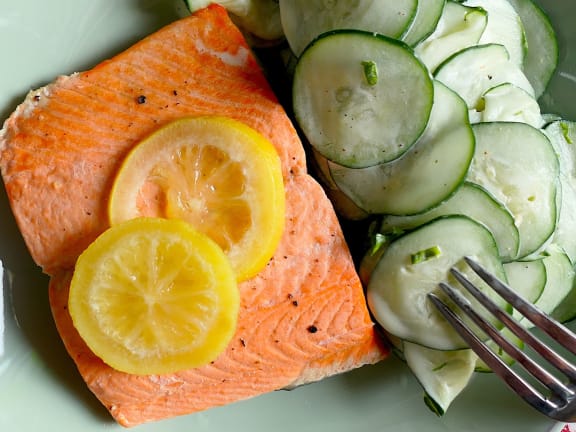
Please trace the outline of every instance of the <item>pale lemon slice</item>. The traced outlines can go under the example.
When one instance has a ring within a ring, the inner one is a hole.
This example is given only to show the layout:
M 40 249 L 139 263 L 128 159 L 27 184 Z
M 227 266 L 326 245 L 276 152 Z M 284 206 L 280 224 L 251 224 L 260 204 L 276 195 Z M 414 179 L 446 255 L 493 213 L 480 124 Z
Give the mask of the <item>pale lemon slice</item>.
M 69 309 L 75 327 L 90 349 L 106 363 L 117 370 L 134 374 L 156 374 L 169 373 L 204 365 L 215 359 L 227 346 L 235 331 L 240 299 L 235 275 L 224 252 L 209 238 L 182 221 L 157 218 L 138 218 L 113 226 L 94 241 L 79 257 L 70 286 Z
M 253 277 L 263 268 L 274 253 L 283 232 L 285 212 L 285 199 L 280 159 L 273 145 L 259 133 L 241 122 L 222 117 L 197 117 L 177 120 L 161 128 L 137 145 L 124 161 L 113 184 L 109 206 L 109 214 L 111 225 L 140 215 L 183 219 L 218 243 L 229 258 L 239 281 Z

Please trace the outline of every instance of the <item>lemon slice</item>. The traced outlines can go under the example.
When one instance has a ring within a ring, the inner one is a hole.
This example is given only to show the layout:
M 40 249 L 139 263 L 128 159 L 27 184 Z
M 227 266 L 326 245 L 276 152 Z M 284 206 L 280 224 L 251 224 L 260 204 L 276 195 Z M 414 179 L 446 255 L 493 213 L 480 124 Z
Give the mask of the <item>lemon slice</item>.
M 170 373 L 204 365 L 215 359 L 227 346 L 235 331 L 240 299 L 235 275 L 224 252 L 210 239 L 182 221 L 157 218 L 138 218 L 113 226 L 96 239 L 79 257 L 71 282 L 68 306 L 73 322 L 80 335 L 92 351 L 106 363 L 117 370 L 133 374 L 155 374 Z
M 253 277 L 263 268 L 275 252 L 284 228 L 285 198 L 280 160 L 275 148 L 265 137 L 243 123 L 224 117 L 196 117 L 177 120 L 161 128 L 137 145 L 127 157 L 120 168 L 112 188 L 109 205 L 110 224 L 141 216 L 150 216 L 183 219 L 210 237 L 224 250 L 230 260 L 239 281 Z

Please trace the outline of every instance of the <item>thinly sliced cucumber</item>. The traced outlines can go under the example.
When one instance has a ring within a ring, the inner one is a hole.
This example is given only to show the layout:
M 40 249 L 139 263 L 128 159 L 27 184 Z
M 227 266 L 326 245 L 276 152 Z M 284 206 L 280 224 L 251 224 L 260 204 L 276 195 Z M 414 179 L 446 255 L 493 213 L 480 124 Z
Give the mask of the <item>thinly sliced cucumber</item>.
M 524 70 L 526 75 L 533 87 L 537 98 L 543 94 L 558 64 L 559 56 L 559 49 L 556 34 L 548 16 L 533 0 L 508 0 L 516 10 L 520 17 L 524 26 L 528 47 L 526 55 L 524 59 Z
M 311 148 L 309 153 L 311 157 L 312 163 L 312 167 L 313 171 L 317 176 L 320 182 L 326 187 L 330 189 L 338 189 L 337 185 L 334 181 L 331 174 L 328 162 L 328 160 L 317 151 L 313 148 Z
M 552 235 L 556 226 L 557 214 L 556 198 L 559 170 L 557 157 L 548 138 L 539 130 L 523 123 L 503 122 L 479 123 L 472 126 L 476 137 L 476 152 L 467 179 L 482 186 L 507 207 L 513 215 L 520 234 L 519 258 L 528 256 L 542 246 Z
M 406 152 L 418 139 L 426 127 L 430 114 L 434 97 L 434 87 L 428 71 L 408 46 L 401 42 L 373 33 L 351 30 L 342 30 L 324 34 L 308 47 L 300 58 L 295 70 L 293 86 L 293 104 L 295 117 L 311 145 L 328 159 L 345 166 L 357 168 L 371 166 L 396 159 Z
M 465 48 L 476 45 L 480 39 L 486 27 L 488 18 L 486 11 L 480 8 L 468 7 L 454 1 L 448 0 L 443 13 L 434 32 L 427 38 L 415 47 L 415 52 L 432 72 L 443 62 L 449 57 Z
M 457 190 L 455 194 L 438 206 L 426 212 L 410 216 L 398 216 L 388 215 L 383 217 L 380 230 L 385 233 L 401 230 L 410 230 L 440 216 L 459 214 L 467 216 L 485 225 L 493 234 L 497 243 L 499 252 L 503 261 L 511 261 L 517 256 L 519 245 L 519 234 L 511 214 L 502 204 L 494 199 L 487 191 L 475 184 L 466 182 Z
M 264 40 L 278 40 L 284 37 L 284 33 L 280 17 L 280 10 L 277 0 L 185 0 L 190 11 L 194 12 L 207 6 L 211 3 L 217 3 L 225 7 L 229 12 L 233 20 L 239 27 L 253 35 Z
M 348 220 L 355 221 L 363 220 L 369 217 L 368 213 L 359 207 L 344 193 L 338 189 L 327 189 L 326 193 L 338 215 Z
M 522 297 L 531 303 L 535 303 L 542 294 L 547 282 L 547 274 L 543 259 L 538 260 L 524 261 L 517 261 L 505 263 L 504 267 L 508 281 L 509 286 Z M 515 310 L 515 316 L 519 316 Z
M 354 29 L 377 33 L 398 39 L 407 31 L 416 15 L 418 4 L 418 0 L 395 0 L 394 2 L 373 0 L 344 0 L 336 1 L 314 0 L 279 0 L 281 21 L 287 41 L 295 54 L 299 56 L 310 42 L 323 33 L 339 29 Z
M 453 351 L 444 351 L 434 350 L 408 342 L 403 342 L 403 353 L 406 362 L 426 393 L 425 400 L 432 411 L 439 415 L 443 415 L 454 400 L 464 389 L 468 384 L 475 370 L 477 356 L 469 349 Z
M 398 358 L 404 362 L 405 362 L 404 351 L 403 353 L 404 347 L 404 342 L 403 340 L 392 335 L 386 334 L 385 335 L 386 340 L 389 344 L 392 351 Z
M 545 268 L 547 277 L 544 289 L 534 304 L 541 310 L 546 313 L 551 313 L 571 291 L 574 278 L 574 266 L 562 248 L 552 243 L 546 250 L 549 255 L 542 259 Z
M 351 169 L 329 162 L 332 178 L 341 190 L 347 195 L 361 208 L 370 213 L 391 214 L 412 214 L 421 212 L 437 205 L 453 193 L 464 180 L 474 152 L 474 137 L 468 122 L 467 109 L 463 101 L 455 93 L 439 82 L 435 82 L 435 100 L 428 126 L 424 134 L 415 146 L 402 157 L 392 162 L 362 169 Z
M 510 4 L 508 0 L 466 0 L 464 4 L 470 6 L 484 8 L 488 13 L 488 24 L 479 42 L 481 44 L 497 43 L 505 46 L 510 56 L 511 61 L 519 67 L 523 66 L 527 45 L 524 27 L 521 19 L 514 7 Z
M 566 252 L 572 263 L 576 265 L 576 185 L 565 177 L 561 175 L 559 191 L 561 198 L 561 203 L 559 207 L 559 215 L 555 232 L 552 241 L 562 247 Z
M 370 215 L 366 211 L 357 206 L 345 193 L 340 190 L 332 178 L 329 167 L 329 161 L 312 148 L 310 152 L 311 158 L 312 169 L 321 183 L 337 214 L 347 220 L 361 220 L 366 218 Z
M 536 99 L 524 90 L 510 83 L 504 83 L 492 88 L 485 92 L 482 97 L 481 110 L 481 122 L 487 122 L 506 121 L 526 123 L 536 128 L 540 128 L 545 124 L 541 114 L 540 107 Z
M 417 44 L 433 33 L 443 12 L 445 6 L 446 0 L 426 0 L 424 1 L 418 1 L 418 5 L 415 17 L 410 27 L 402 38 L 404 42 L 412 46 Z
M 517 261 L 504 264 L 504 268 L 508 281 L 508 285 L 512 288 L 525 299 L 531 302 L 535 302 L 542 294 L 547 280 L 547 275 L 546 268 L 542 260 L 534 260 L 532 261 Z M 509 355 L 493 341 L 491 340 L 486 342 L 490 349 L 495 353 L 499 355 L 504 362 L 510 365 L 515 362 L 514 358 Z M 502 328 L 501 332 L 504 337 L 519 348 L 523 348 L 524 342 L 515 334 L 506 328 Z M 476 365 L 476 372 L 492 372 L 491 368 L 478 358 Z M 514 309 L 513 313 L 514 317 L 522 323 L 524 321 L 518 312 Z
M 552 244 L 547 249 L 548 256 L 542 259 L 546 269 L 547 281 L 541 294 L 534 304 L 537 308 L 550 315 L 561 306 L 566 307 L 563 303 L 573 293 L 574 287 L 575 270 L 571 262 L 563 249 L 556 245 Z M 534 325 L 528 320 L 523 318 L 522 323 L 529 328 Z M 556 313 L 560 316 L 560 311 Z M 561 318 L 567 318 L 563 315 Z
M 493 340 L 487 340 L 486 344 L 493 352 L 499 356 L 502 361 L 511 366 L 516 360 L 508 354 Z M 517 347 L 523 350 L 525 343 L 518 336 L 505 327 L 499 331 L 506 339 Z M 488 373 L 493 371 L 482 359 L 478 358 L 476 362 L 475 371 L 477 372 Z
M 556 229 L 554 235 L 554 242 L 563 248 L 573 263 L 576 264 L 576 154 L 576 123 L 563 120 L 554 122 L 545 127 L 545 132 L 549 138 L 558 156 L 560 170 L 561 204 L 559 210 L 559 215 Z
M 573 282 L 572 288 L 564 298 L 560 304 L 556 306 L 556 308 L 549 314 L 558 321 L 564 323 L 572 321 L 576 319 L 576 279 Z
M 367 289 L 367 299 L 370 310 L 377 321 L 386 331 L 405 340 L 435 349 L 450 350 L 465 348 L 465 343 L 429 300 L 428 293 L 435 293 L 442 297 L 438 284 L 442 281 L 453 281 L 449 269 L 456 265 L 466 274 L 489 296 L 498 304 L 505 306 L 502 300 L 463 264 L 462 256 L 470 256 L 500 278 L 505 280 L 505 275 L 492 234 L 482 225 L 464 216 L 448 216 L 436 219 L 392 241 L 385 250 L 373 271 Z M 478 310 L 482 310 L 470 296 L 463 293 Z M 418 259 L 423 255 L 428 258 Z M 453 285 L 458 290 L 458 284 Z
M 438 67 L 435 73 L 436 78 L 457 92 L 466 102 L 470 109 L 477 108 L 480 104 L 482 95 L 491 88 L 504 83 L 511 83 L 525 90 L 529 95 L 534 96 L 534 92 L 530 83 L 519 66 L 511 62 L 507 50 L 503 45 L 493 44 L 474 46 L 463 50 L 448 59 Z
M 389 334 L 385 334 L 386 338 L 386 339 L 390 344 L 390 345 L 396 349 L 401 352 L 403 352 L 404 346 L 404 341 L 401 339 Z

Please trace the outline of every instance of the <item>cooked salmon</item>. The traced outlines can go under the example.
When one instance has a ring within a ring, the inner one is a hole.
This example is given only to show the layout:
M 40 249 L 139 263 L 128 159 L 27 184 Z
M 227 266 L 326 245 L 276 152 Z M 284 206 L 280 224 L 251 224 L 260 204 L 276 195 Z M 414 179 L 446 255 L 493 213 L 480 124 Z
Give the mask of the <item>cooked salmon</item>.
M 271 391 L 318 380 L 384 359 L 388 353 L 377 337 L 366 306 L 363 290 L 334 210 L 319 184 L 307 172 L 304 148 L 287 115 L 275 97 L 249 47 L 223 8 L 214 4 L 147 37 L 124 52 L 86 72 L 60 77 L 52 84 L 31 92 L 5 123 L 0 135 L 0 166 L 9 201 L 25 241 L 35 262 L 51 277 L 49 290 L 52 312 L 62 340 L 87 385 L 120 424 L 127 427 L 223 405 Z M 226 351 L 210 365 L 168 375 L 142 376 L 126 374 L 112 369 L 92 353 L 75 330 L 67 308 L 69 282 L 78 255 L 108 227 L 107 200 L 114 175 L 128 151 L 157 128 L 177 118 L 193 115 L 223 115 L 242 121 L 266 136 L 275 146 L 281 158 L 287 203 L 284 235 L 274 256 L 256 277 L 240 284 L 241 308 L 236 334 Z

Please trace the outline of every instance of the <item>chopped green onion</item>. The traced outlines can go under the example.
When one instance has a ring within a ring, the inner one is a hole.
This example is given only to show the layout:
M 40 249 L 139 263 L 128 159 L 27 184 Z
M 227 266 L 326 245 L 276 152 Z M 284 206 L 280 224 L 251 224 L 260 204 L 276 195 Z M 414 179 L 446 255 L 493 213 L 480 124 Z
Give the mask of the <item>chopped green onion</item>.
M 560 122 L 561 130 L 562 128 L 563 135 L 565 139 L 568 144 L 573 144 L 573 142 L 570 136 L 569 132 L 569 128 L 568 124 L 564 122 Z
M 387 241 L 387 237 L 383 234 L 379 233 L 376 233 L 372 238 L 372 246 L 370 250 L 370 255 L 375 255 L 386 242 Z
M 378 70 L 375 62 L 371 61 L 364 61 L 363 60 L 362 65 L 364 69 L 364 73 L 367 83 L 371 86 L 373 86 L 377 84 L 378 80 Z
M 429 248 L 419 251 L 411 255 L 411 264 L 418 264 L 441 255 L 441 251 L 439 246 L 434 246 Z
M 483 112 L 486 108 L 486 102 L 485 98 L 480 98 L 477 104 L 474 108 L 477 112 Z

